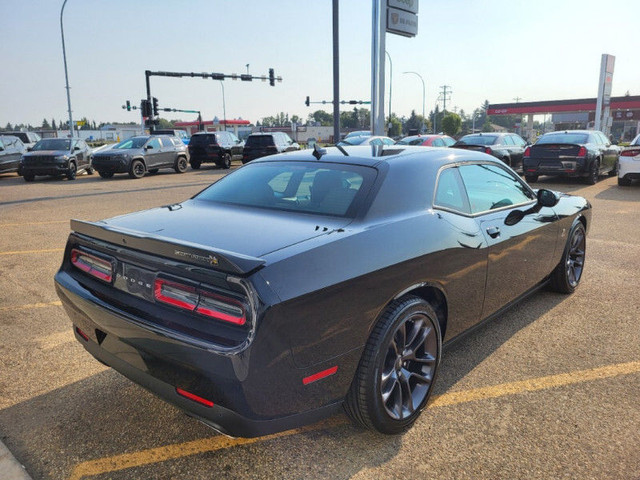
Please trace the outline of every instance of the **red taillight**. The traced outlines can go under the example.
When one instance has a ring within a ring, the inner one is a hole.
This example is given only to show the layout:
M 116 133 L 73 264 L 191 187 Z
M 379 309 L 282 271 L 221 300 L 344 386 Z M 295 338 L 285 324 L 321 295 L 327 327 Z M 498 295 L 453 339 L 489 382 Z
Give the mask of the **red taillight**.
M 77 249 L 72 249 L 71 254 L 71 263 L 80 270 L 108 283 L 112 282 L 113 266 L 111 262 Z
M 634 149 L 630 150 L 626 150 L 621 152 L 620 156 L 630 157 L 634 157 L 640 155 L 640 149 Z
M 156 300 L 181 308 L 192 311 L 196 308 L 198 301 L 198 293 L 196 292 L 196 288 L 162 279 L 157 278 L 155 282 L 155 286 L 154 290 Z
M 224 321 L 243 326 L 246 322 L 246 314 L 243 305 L 239 302 L 233 299 L 212 293 L 201 291 L 198 305 L 196 309 L 197 313 Z
M 523 156 L 526 158 L 528 158 L 530 157 L 531 149 L 530 147 L 527 147 L 524 152 Z
M 191 400 L 206 406 L 209 407 L 213 407 L 214 403 L 211 401 L 189 392 L 184 390 L 180 388 L 176 388 L 176 392 L 180 395 Z
M 190 286 L 160 278 L 156 278 L 154 291 L 156 300 L 176 307 L 195 312 L 201 315 L 213 318 L 238 325 L 245 325 L 247 318 L 245 306 L 238 300 L 219 294 L 203 290 Z
M 493 152 L 491 148 L 489 147 L 485 147 L 485 153 L 490 155 L 494 153 Z
M 578 152 L 578 157 L 585 157 L 587 154 L 587 149 L 583 146 L 581 146 Z

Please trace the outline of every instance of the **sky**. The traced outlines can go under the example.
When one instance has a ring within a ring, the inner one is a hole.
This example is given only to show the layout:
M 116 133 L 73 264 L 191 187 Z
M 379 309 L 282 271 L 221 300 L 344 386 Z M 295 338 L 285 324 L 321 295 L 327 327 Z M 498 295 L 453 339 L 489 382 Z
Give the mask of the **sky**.
M 144 70 L 197 72 L 246 73 L 265 76 L 271 67 L 284 80 L 273 88 L 266 83 L 225 80 L 226 117 L 255 121 L 283 112 L 304 118 L 323 105 L 304 105 L 307 94 L 314 101 L 332 99 L 332 0 L 68 0 L 63 14 L 73 120 L 86 117 L 97 122 L 139 122 L 138 114 L 121 109 L 127 99 L 136 105 L 146 96 Z M 605 53 L 616 56 L 612 95 L 640 95 L 640 65 L 636 32 L 640 3 L 636 0 L 539 0 L 532 2 L 513 0 L 419 0 L 418 35 L 411 39 L 387 33 L 385 48 L 392 60 L 391 95 L 392 111 L 403 117 L 422 110 L 422 84 L 417 76 L 403 72 L 416 71 L 424 78 L 426 113 L 433 109 L 442 85 L 449 85 L 452 92 L 447 108 L 471 112 L 485 101 L 499 103 L 596 97 L 601 55 Z M 3 14 L 0 42 L 3 63 L 0 72 L 0 125 L 19 123 L 40 125 L 43 119 L 68 120 L 60 26 L 61 0 L 0 0 Z M 343 100 L 371 100 L 371 22 L 372 0 L 341 0 L 340 5 L 340 93 Z M 151 90 L 161 107 L 201 110 L 205 120 L 223 116 L 222 88 L 218 80 L 194 78 L 187 79 L 151 77 Z M 194 114 L 162 113 L 163 118 L 193 120 Z M 384 113 L 388 113 L 389 89 L 389 65 L 388 61 Z

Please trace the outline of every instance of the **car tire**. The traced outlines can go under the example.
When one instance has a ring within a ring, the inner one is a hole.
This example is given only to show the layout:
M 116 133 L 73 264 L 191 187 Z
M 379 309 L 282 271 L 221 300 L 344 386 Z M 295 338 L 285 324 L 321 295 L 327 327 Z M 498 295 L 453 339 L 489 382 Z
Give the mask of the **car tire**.
M 584 226 L 581 221 L 577 220 L 572 227 L 569 233 L 561 260 L 552 273 L 550 285 L 551 289 L 557 292 L 568 294 L 573 293 L 579 284 L 583 272 L 586 253 L 586 231 Z
M 428 303 L 416 296 L 408 296 L 391 302 L 375 326 L 366 346 L 344 404 L 347 414 L 357 423 L 366 428 L 386 434 L 399 434 L 411 427 L 426 404 L 432 392 L 441 355 L 442 343 L 439 324 L 436 313 Z
M 598 181 L 599 177 L 599 173 L 600 163 L 599 159 L 595 159 L 592 163 L 590 167 L 588 176 L 585 178 L 585 182 L 589 185 L 595 185 Z
M 148 170 L 148 173 L 151 174 L 155 174 L 159 172 L 159 168 L 156 168 Z
M 145 173 L 145 165 L 141 160 L 137 159 L 132 161 L 129 171 L 130 178 L 139 179 L 143 177 Z
M 534 183 L 538 181 L 539 177 L 538 175 L 525 175 L 525 181 L 528 183 Z
M 626 177 L 618 177 L 617 182 L 619 187 L 620 186 L 626 187 L 631 185 L 632 184 L 632 180 L 629 178 L 625 176 Z
M 188 167 L 188 163 L 186 158 L 182 156 L 181 156 L 177 158 L 174 166 L 174 170 L 178 173 L 184 173 L 187 171 Z
M 98 171 L 100 177 L 106 179 L 111 178 L 114 176 L 114 172 L 100 171 Z
M 27 182 L 33 182 L 35 179 L 35 175 L 33 174 L 23 174 L 23 179 Z
M 76 162 L 70 162 L 68 170 L 66 174 L 67 179 L 70 180 L 75 180 L 77 175 L 77 167 L 75 163 Z
M 219 164 L 220 168 L 225 169 L 229 169 L 231 165 L 231 157 L 230 153 L 226 152 L 225 152 L 222 157 Z
M 196 170 L 200 169 L 201 163 L 200 161 L 191 160 L 190 163 L 192 169 Z

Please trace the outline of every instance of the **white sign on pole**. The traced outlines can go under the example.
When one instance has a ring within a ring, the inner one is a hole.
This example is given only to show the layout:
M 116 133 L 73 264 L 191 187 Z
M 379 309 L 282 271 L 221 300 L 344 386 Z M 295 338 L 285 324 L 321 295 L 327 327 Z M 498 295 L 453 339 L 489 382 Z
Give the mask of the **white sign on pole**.
M 386 4 L 390 7 L 395 8 L 406 11 L 412 13 L 417 14 L 419 9 L 419 4 L 418 0 L 388 0 Z
M 610 113 L 610 101 L 612 86 L 612 80 L 615 63 L 615 56 L 606 54 L 602 54 L 600 76 L 598 86 L 598 93 L 595 116 L 595 130 L 602 130 L 607 136 L 609 129 L 608 120 Z
M 388 7 L 387 10 L 387 20 L 386 31 L 392 33 L 408 37 L 413 37 L 417 35 L 418 27 L 418 17 L 416 14 L 395 8 Z

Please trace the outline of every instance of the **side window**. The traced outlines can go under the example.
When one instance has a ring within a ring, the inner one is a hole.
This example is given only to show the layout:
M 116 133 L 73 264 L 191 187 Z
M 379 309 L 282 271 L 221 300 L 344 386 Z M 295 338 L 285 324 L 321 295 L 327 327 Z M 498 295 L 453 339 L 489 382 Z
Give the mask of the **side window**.
M 229 134 L 228 132 L 229 138 L 232 144 L 235 144 L 239 142 L 238 138 L 233 134 L 229 132 Z
M 160 149 L 161 148 L 159 138 L 157 137 L 155 137 L 151 139 L 150 140 L 147 144 L 147 146 L 153 147 L 151 148 L 156 151 Z
M 459 166 L 460 173 L 466 189 L 472 214 L 484 212 L 512 205 L 517 205 L 529 202 L 534 199 L 533 194 L 516 176 L 496 165 L 486 164 L 473 164 Z
M 595 144 L 601 144 L 603 143 L 601 138 L 600 138 L 598 134 L 594 133 L 590 135 L 589 142 Z
M 463 213 L 470 214 L 470 209 L 469 204 L 457 167 L 443 169 L 439 176 L 435 195 L 434 206 L 450 209 Z
M 607 138 L 603 133 L 599 132 L 597 134 L 600 138 L 601 139 L 601 143 L 608 146 L 609 144 L 609 142 Z
M 526 144 L 526 143 L 521 137 L 517 135 L 513 135 L 512 138 L 514 142 L 517 146 L 525 146 Z
M 379 139 L 377 138 L 370 141 L 370 145 L 382 145 L 382 141 Z
M 445 146 L 449 147 L 450 146 L 454 144 L 455 144 L 455 140 L 453 138 L 449 137 L 443 137 L 443 140 L 445 144 Z
M 394 141 L 393 140 L 389 138 L 385 138 L 384 140 L 383 138 L 383 143 L 386 145 L 393 145 L 394 143 Z
M 444 142 L 443 140 L 439 138 L 435 138 L 432 142 L 432 146 L 437 147 L 445 147 Z
M 2 139 L 0 139 L 0 148 L 4 149 L 5 147 L 2 141 Z
M 509 135 L 504 135 L 506 136 L 502 137 L 502 141 L 499 143 L 505 144 L 503 145 L 511 146 L 515 145 L 511 136 Z

